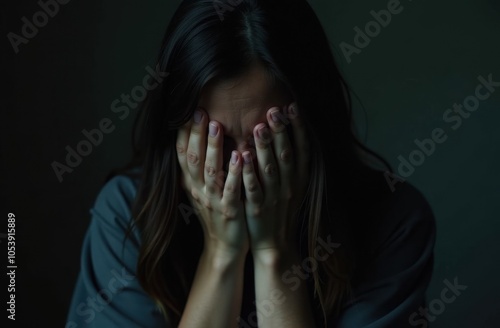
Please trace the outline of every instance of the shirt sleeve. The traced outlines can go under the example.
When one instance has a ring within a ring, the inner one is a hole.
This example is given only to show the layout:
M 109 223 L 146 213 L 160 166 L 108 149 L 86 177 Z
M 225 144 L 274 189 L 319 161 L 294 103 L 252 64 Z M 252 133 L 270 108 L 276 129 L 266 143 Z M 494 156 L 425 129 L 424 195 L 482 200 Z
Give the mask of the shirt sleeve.
M 135 228 L 132 235 L 132 240 L 128 237 L 124 245 L 124 239 L 131 216 L 131 205 L 136 193 L 136 187 L 132 179 L 124 176 L 116 176 L 107 182 L 100 192 L 91 211 L 91 222 L 84 238 L 81 255 L 81 268 L 74 291 L 67 322 L 66 328 L 91 327 L 172 327 L 162 316 L 155 303 L 145 292 L 140 285 L 136 273 L 136 266 L 139 253 L 139 234 Z
M 406 183 L 399 186 L 400 190 L 394 193 L 389 211 L 377 228 L 372 232 L 377 235 L 370 258 L 362 269 L 362 273 L 353 289 L 354 297 L 344 309 L 332 326 L 336 328 L 399 328 L 420 326 L 415 320 L 421 317 L 419 313 L 419 307 L 425 307 L 426 295 L 426 290 L 431 280 L 434 260 L 433 251 L 435 243 L 436 233 L 435 220 L 432 209 L 422 194 L 414 187 Z

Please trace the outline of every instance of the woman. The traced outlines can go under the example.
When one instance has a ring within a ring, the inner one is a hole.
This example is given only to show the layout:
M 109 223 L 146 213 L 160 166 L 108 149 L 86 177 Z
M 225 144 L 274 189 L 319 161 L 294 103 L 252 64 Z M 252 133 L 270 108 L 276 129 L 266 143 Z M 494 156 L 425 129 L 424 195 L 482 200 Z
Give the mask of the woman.
M 350 93 L 336 66 L 325 34 L 314 12 L 305 0 L 246 0 L 240 1 L 184 0 L 174 15 L 164 38 L 158 61 L 159 67 L 168 74 L 159 87 L 150 91 L 136 124 L 138 133 L 134 159 L 129 167 L 109 180 L 100 193 L 92 210 L 92 220 L 82 249 L 82 267 L 73 296 L 67 326 L 130 327 L 401 327 L 418 325 L 417 316 L 420 307 L 425 307 L 425 292 L 432 274 L 435 225 L 432 210 L 420 192 L 385 169 L 376 168 L 374 159 L 390 168 L 384 160 L 361 144 L 354 135 L 351 122 Z

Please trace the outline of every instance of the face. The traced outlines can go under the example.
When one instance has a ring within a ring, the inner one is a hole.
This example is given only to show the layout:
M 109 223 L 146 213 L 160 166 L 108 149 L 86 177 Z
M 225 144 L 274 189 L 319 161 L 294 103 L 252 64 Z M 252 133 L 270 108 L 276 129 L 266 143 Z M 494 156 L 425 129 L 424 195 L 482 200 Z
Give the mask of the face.
M 267 111 L 273 107 L 278 107 L 282 109 L 293 101 L 289 95 L 278 85 L 274 85 L 264 67 L 255 64 L 244 74 L 237 79 L 221 81 L 207 85 L 203 90 L 198 105 L 204 109 L 208 114 L 210 121 L 217 121 L 222 125 L 224 134 L 224 143 L 223 166 L 226 171 L 232 150 L 236 150 L 241 153 L 249 149 L 253 155 L 255 147 L 253 132 L 254 127 L 260 123 L 268 124 L 266 117 Z M 254 166 L 257 167 L 257 161 L 254 155 Z

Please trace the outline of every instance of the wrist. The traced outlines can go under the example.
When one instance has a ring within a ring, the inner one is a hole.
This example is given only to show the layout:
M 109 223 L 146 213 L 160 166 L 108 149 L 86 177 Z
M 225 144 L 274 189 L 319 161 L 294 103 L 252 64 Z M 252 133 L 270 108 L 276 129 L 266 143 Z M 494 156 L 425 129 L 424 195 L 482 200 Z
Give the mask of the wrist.
M 282 269 L 290 266 L 294 264 L 300 263 L 298 254 L 289 250 L 285 250 L 275 249 L 270 248 L 268 249 L 253 250 L 252 254 L 255 265 L 268 267 L 278 269 Z
M 209 247 L 205 247 L 203 251 L 201 256 L 203 261 L 209 264 L 213 269 L 220 270 L 226 270 L 234 267 L 238 267 L 244 265 L 247 253 L 247 251 L 233 249 L 223 248 Z

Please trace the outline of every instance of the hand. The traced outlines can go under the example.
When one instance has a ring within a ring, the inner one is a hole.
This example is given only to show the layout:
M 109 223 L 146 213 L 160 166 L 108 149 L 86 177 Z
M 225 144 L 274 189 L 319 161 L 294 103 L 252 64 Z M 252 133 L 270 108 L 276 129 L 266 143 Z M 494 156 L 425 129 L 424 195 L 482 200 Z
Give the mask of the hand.
M 245 204 L 245 211 L 248 230 L 250 237 L 250 245 L 253 256 L 258 252 L 268 250 L 282 252 L 293 244 L 297 227 L 296 212 L 300 207 L 304 198 L 309 178 L 309 159 L 308 144 L 304 127 L 299 116 L 296 104 L 288 106 L 296 112 L 281 113 L 278 107 L 271 108 L 267 113 L 267 117 L 271 131 L 265 122 L 258 124 L 254 129 L 256 152 L 258 167 L 254 167 L 249 152 L 243 152 L 245 163 L 243 167 L 243 181 L 246 195 Z M 291 124 L 294 140 L 293 148 L 288 137 L 286 124 Z M 278 122 L 273 121 L 271 113 L 278 112 Z M 260 134 L 258 130 L 263 127 L 268 129 L 268 134 Z M 260 177 L 260 183 L 257 175 Z
M 237 160 L 235 164 L 229 163 L 227 177 L 224 183 L 225 173 L 222 169 L 223 153 L 223 129 L 221 123 L 215 122 L 210 124 L 211 132 L 215 132 L 215 138 L 207 134 L 207 126 L 208 116 L 204 110 L 198 109 L 202 115 L 201 120 L 198 124 L 194 119 L 196 115 L 178 131 L 176 144 L 178 160 L 182 171 L 181 183 L 191 203 L 195 209 L 203 229 L 205 240 L 205 248 L 226 254 L 237 256 L 245 255 L 249 249 L 249 240 L 245 220 L 244 204 L 241 199 L 241 183 L 242 159 L 238 153 L 234 150 L 233 155 Z

